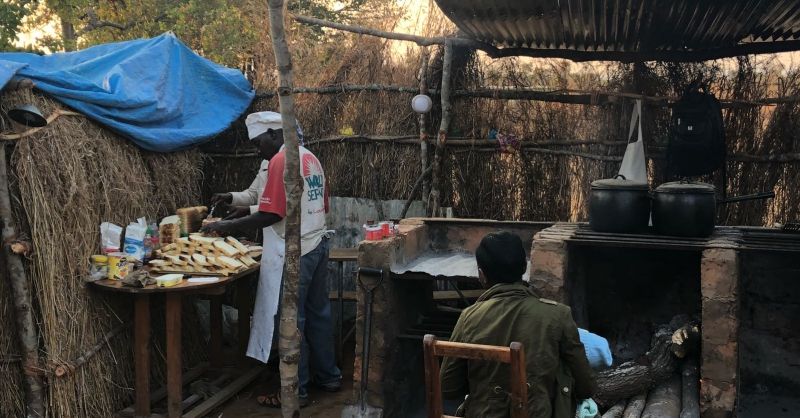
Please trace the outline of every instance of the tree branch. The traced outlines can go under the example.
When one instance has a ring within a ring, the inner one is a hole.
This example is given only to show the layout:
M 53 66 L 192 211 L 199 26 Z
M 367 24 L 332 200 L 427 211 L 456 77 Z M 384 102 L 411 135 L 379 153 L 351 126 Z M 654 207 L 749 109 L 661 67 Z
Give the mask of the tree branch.
M 76 37 L 79 37 L 85 34 L 101 28 L 112 28 L 123 32 L 134 27 L 143 21 L 133 21 L 125 23 L 120 23 L 99 19 L 95 10 L 91 8 L 86 10 L 86 14 L 80 18 L 83 20 L 87 20 L 87 24 L 76 33 Z M 156 22 L 163 20 L 166 16 L 166 13 L 162 13 L 152 20 Z

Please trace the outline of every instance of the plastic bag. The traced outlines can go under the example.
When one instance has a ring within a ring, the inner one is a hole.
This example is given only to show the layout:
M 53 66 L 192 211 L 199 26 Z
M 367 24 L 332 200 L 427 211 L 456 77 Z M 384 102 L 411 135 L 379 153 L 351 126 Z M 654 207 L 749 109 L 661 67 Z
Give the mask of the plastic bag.
M 125 232 L 124 247 L 123 252 L 141 262 L 143 262 L 145 254 L 145 249 L 144 242 L 147 230 L 147 224 L 145 218 L 139 218 L 136 223 L 132 223 L 128 225 Z
M 645 153 L 643 139 L 641 118 L 642 108 L 641 100 L 637 99 L 634 108 L 631 119 L 628 137 L 629 140 L 633 134 L 635 129 L 638 129 L 638 135 L 636 141 L 628 143 L 624 154 L 619 173 L 629 180 L 646 183 L 648 182 Z
M 107 254 L 119 251 L 122 233 L 122 227 L 108 222 L 104 222 L 100 224 L 101 238 L 101 246 L 103 253 Z

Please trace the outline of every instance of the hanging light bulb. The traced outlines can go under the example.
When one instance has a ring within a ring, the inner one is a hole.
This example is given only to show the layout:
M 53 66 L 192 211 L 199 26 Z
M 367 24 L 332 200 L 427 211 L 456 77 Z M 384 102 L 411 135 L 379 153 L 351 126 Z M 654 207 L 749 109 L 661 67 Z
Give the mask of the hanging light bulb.
M 413 97 L 411 103 L 412 109 L 417 113 L 423 114 L 429 112 L 432 108 L 432 101 L 430 97 L 424 94 L 420 94 Z

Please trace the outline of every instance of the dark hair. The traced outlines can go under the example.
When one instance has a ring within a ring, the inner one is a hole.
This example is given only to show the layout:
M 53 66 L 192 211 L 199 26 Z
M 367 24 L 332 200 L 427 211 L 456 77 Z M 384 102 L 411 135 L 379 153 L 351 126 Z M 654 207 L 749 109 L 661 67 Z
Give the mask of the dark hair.
M 524 247 L 520 237 L 509 232 L 495 232 L 487 235 L 482 239 L 476 251 L 477 264 L 491 283 L 512 283 L 521 280 L 527 268 L 527 261 Z

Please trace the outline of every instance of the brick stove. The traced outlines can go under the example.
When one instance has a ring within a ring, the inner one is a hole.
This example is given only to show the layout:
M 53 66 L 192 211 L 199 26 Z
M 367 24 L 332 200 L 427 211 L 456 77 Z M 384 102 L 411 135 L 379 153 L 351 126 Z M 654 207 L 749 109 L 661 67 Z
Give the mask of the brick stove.
M 796 393 L 800 393 L 800 317 L 800 236 L 755 228 L 720 227 L 709 239 L 684 239 L 646 235 L 594 234 L 585 224 L 509 222 L 451 219 L 409 219 L 401 222 L 399 237 L 359 244 L 359 266 L 384 269 L 386 278 L 374 294 L 367 401 L 372 406 L 382 408 L 384 418 L 424 416 L 424 388 L 421 337 L 425 331 L 446 339 L 458 315 L 451 303 L 434 300 L 434 291 L 447 282 L 464 296 L 477 286 L 473 253 L 484 234 L 503 229 L 519 235 L 532 254 L 528 277 L 540 295 L 571 305 L 577 324 L 606 336 L 615 348 L 615 358 L 628 359 L 644 353 L 650 334 L 647 323 L 666 323 L 675 314 L 692 314 L 702 319 L 701 397 L 703 417 L 731 417 L 739 411 L 740 417 L 763 416 L 747 399 L 769 400 L 773 395 L 786 401 L 784 409 L 800 408 Z M 359 289 L 353 400 L 358 398 L 360 387 L 364 292 Z

